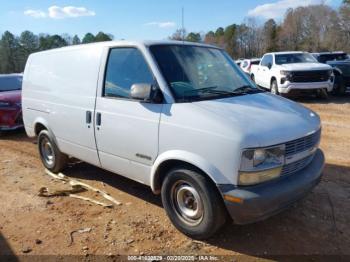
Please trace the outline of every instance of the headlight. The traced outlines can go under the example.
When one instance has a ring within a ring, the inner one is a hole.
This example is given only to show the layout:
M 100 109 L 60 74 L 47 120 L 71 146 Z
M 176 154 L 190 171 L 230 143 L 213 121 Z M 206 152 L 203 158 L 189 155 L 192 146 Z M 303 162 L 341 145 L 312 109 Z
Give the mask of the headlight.
M 249 149 L 245 150 L 242 154 L 241 165 L 239 175 L 239 184 L 244 185 L 248 185 L 260 183 L 265 181 L 270 180 L 279 176 L 285 159 L 285 145 L 276 146 L 267 148 Z
M 254 172 L 239 172 L 239 185 L 243 185 L 244 186 L 257 184 L 274 179 L 279 177 L 281 173 L 282 167 L 277 167 L 277 168 Z
M 281 70 L 280 73 L 281 75 L 288 76 L 290 73 L 290 71 Z

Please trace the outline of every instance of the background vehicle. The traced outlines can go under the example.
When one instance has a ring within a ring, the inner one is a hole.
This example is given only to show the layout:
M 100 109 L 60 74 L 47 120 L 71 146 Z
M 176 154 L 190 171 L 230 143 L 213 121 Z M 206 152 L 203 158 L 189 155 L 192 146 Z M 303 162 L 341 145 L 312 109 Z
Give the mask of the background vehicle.
M 95 44 L 81 45 L 36 53 L 29 57 L 24 73 L 23 92 L 24 124 L 27 134 L 32 137 L 38 136 L 38 149 L 44 166 L 53 172 L 62 170 L 71 156 L 150 186 L 154 193 L 161 193 L 163 205 L 172 223 L 182 232 L 194 238 L 203 239 L 211 236 L 225 223 L 229 214 L 236 224 L 251 223 L 268 217 L 282 210 L 306 194 L 320 181 L 324 164 L 324 155 L 318 147 L 320 139 L 320 119 L 315 113 L 296 103 L 268 94 L 256 88 L 223 50 L 209 45 L 171 41 L 142 42 L 112 41 Z
M 341 95 L 345 93 L 348 88 L 350 88 L 350 60 L 348 55 L 344 52 L 325 52 L 321 53 L 312 53 L 319 62 L 327 64 L 333 67 L 333 70 L 335 78 L 334 82 L 334 86 L 333 90 L 335 94 L 339 94 Z
M 251 78 L 258 85 L 269 90 L 274 94 L 291 95 L 301 93 L 317 93 L 324 97 L 327 97 L 327 92 L 332 91 L 333 85 L 333 70 L 329 65 L 321 64 L 310 54 L 306 52 L 277 52 L 275 53 L 268 53 L 264 55 L 259 65 L 253 65 L 251 69 Z
M 245 60 L 242 58 L 238 58 L 240 59 L 235 60 L 235 62 L 238 66 L 242 65 L 240 64 Z
M 251 66 L 254 65 L 259 65 L 259 64 L 261 60 L 260 58 L 253 58 L 251 59 L 245 59 L 240 65 L 241 69 L 250 76 Z
M 22 74 L 11 74 L 7 75 L 0 75 L 0 132 L 5 131 L 17 129 L 23 127 L 22 116 L 21 98 L 22 78 Z

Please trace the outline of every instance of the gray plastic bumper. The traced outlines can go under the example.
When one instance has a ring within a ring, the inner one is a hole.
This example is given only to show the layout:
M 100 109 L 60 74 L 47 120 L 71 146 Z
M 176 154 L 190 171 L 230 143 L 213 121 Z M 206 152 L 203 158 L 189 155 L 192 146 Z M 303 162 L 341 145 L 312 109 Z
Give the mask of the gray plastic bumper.
M 236 224 L 247 224 L 262 220 L 283 210 L 299 199 L 306 195 L 309 192 L 318 184 L 321 179 L 325 161 L 323 152 L 318 148 L 312 161 L 308 166 L 294 174 L 269 182 L 260 185 L 241 187 L 230 185 L 219 185 L 218 187 L 222 194 L 223 195 L 229 195 L 236 198 L 243 199 L 242 203 L 238 203 L 230 202 L 225 200 L 225 204 L 230 215 Z

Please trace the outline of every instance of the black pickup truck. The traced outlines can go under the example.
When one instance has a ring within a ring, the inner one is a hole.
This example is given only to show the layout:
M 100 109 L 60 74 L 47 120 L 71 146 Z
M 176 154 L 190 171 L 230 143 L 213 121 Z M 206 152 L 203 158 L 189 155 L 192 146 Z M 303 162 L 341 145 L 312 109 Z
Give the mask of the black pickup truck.
M 348 54 L 344 52 L 325 52 L 321 53 L 313 53 L 314 57 L 321 63 L 324 63 L 329 65 L 333 67 L 334 74 L 335 76 L 333 92 L 336 94 L 343 95 L 350 86 L 350 58 Z

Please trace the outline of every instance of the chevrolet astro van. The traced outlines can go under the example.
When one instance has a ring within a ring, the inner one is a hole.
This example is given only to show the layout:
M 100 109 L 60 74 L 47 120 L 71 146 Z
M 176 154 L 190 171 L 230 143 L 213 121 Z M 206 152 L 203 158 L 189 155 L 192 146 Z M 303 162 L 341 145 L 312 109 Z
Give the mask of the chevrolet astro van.
M 38 138 L 38 147 L 43 165 L 52 172 L 60 172 L 65 167 L 69 157 L 75 157 L 94 165 L 150 186 L 155 194 L 161 194 L 162 202 L 168 216 L 177 229 L 194 239 L 205 239 L 217 232 L 230 217 L 236 224 L 246 224 L 264 219 L 284 209 L 310 191 L 320 181 L 325 159 L 319 147 L 321 128 L 320 119 L 317 114 L 299 104 L 258 89 L 222 49 L 210 45 L 171 41 L 148 41 L 142 42 L 113 41 L 73 46 L 31 54 L 25 68 L 23 83 L 23 112 L 25 128 L 28 136 Z

